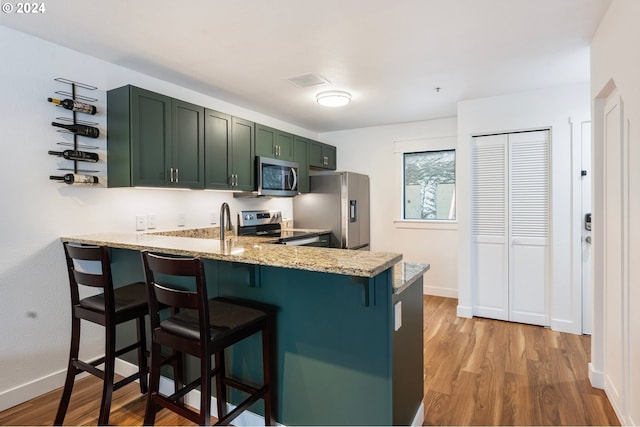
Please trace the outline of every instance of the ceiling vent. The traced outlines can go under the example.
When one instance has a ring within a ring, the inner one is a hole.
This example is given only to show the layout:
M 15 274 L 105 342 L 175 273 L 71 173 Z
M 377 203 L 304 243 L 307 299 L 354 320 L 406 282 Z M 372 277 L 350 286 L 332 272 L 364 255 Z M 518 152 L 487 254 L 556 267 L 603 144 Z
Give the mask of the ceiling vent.
M 288 81 L 297 86 L 301 88 L 311 87 L 320 85 L 329 84 L 330 82 L 322 77 L 314 73 L 308 73 L 297 76 L 288 79 Z

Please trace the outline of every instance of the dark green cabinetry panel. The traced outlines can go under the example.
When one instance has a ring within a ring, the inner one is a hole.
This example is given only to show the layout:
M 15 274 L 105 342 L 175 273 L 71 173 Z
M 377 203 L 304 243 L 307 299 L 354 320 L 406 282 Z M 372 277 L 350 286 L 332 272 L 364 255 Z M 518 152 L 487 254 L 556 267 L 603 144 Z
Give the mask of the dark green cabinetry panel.
M 213 110 L 205 109 L 205 168 L 206 172 L 205 187 L 211 189 L 229 189 L 231 184 L 231 174 L 228 164 L 228 145 L 231 138 L 231 116 Z
M 309 173 L 308 160 L 309 140 L 296 135 L 294 138 L 294 145 L 293 149 L 294 153 L 294 161 L 299 164 L 299 174 L 298 178 L 299 182 L 298 189 L 301 193 L 309 193 Z
M 256 124 L 256 151 L 255 155 L 290 161 L 293 161 L 294 156 L 293 151 L 294 141 L 294 135 L 288 133 L 283 131 L 258 124 Z
M 231 172 L 235 175 L 234 189 L 246 191 L 252 191 L 254 188 L 254 134 L 254 123 L 237 117 L 232 117 L 232 141 L 230 153 Z
M 309 141 L 309 166 L 315 168 L 334 170 L 336 169 L 337 158 L 336 153 L 336 147 L 316 141 Z
M 204 108 L 193 104 L 178 100 L 172 98 L 172 126 L 171 155 L 166 166 L 169 171 L 169 179 L 167 183 L 169 186 L 183 188 L 204 188 Z
M 211 110 L 207 109 L 205 113 L 205 146 L 206 160 L 205 164 L 206 176 L 206 188 L 215 189 L 234 189 L 246 191 L 252 191 L 254 186 L 254 174 L 253 170 L 254 160 L 254 123 L 249 121 Z
M 133 86 L 127 85 L 107 92 L 108 159 L 108 187 L 146 186 L 157 187 L 203 188 L 204 178 L 203 150 L 204 146 L 204 109 L 200 107 Z

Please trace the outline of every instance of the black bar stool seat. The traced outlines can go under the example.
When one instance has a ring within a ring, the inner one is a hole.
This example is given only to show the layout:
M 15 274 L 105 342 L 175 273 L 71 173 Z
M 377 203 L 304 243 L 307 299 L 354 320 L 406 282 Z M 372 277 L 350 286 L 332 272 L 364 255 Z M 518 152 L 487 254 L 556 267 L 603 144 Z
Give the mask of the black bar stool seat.
M 144 317 L 149 313 L 146 286 L 143 282 L 133 283 L 114 289 L 112 279 L 109 251 L 108 247 L 82 246 L 65 242 L 63 244 L 69 277 L 72 311 L 72 325 L 70 350 L 65 384 L 53 425 L 62 425 L 68 408 L 76 375 L 86 372 L 103 379 L 103 388 L 98 425 L 108 425 L 113 391 L 136 380 L 140 380 L 140 393 L 147 393 L 147 376 L 148 372 L 145 323 Z M 82 319 L 105 327 L 105 356 L 90 362 L 82 361 L 78 359 Z M 135 350 L 138 354 L 138 371 L 114 383 L 116 357 Z M 116 350 L 116 325 L 132 320 L 137 320 L 137 340 L 132 344 Z M 79 295 L 79 284 L 103 290 L 99 294 L 81 299 Z M 98 262 L 100 268 L 100 272 L 89 272 L 77 266 L 84 261 Z M 104 369 L 96 368 L 104 362 Z
M 201 259 L 168 257 L 142 252 L 149 297 L 152 338 L 150 381 L 144 425 L 153 425 L 157 411 L 164 407 L 200 425 L 211 425 L 211 377 L 216 376 L 216 390 L 218 417 L 218 424 L 227 424 L 259 399 L 264 399 L 265 425 L 271 425 L 274 421 L 275 395 L 275 314 L 277 309 L 270 305 L 244 300 L 229 298 L 208 298 L 204 271 Z M 263 386 L 254 387 L 226 376 L 224 350 L 228 347 L 258 332 L 262 335 Z M 200 377 L 183 387 L 182 372 L 174 372 L 176 384 L 180 383 L 181 387 L 171 397 L 159 393 L 160 369 L 163 359 L 160 353 L 161 346 L 169 347 L 179 358 L 184 352 L 200 359 Z M 227 414 L 227 386 L 244 391 L 249 396 Z M 183 397 L 196 387 L 200 387 L 200 411 L 196 412 L 183 404 Z M 167 276 L 194 278 L 196 291 L 189 291 L 167 283 Z M 163 306 L 171 308 L 171 314 L 162 320 L 159 313 Z M 211 357 L 215 355 L 215 370 L 211 363 Z

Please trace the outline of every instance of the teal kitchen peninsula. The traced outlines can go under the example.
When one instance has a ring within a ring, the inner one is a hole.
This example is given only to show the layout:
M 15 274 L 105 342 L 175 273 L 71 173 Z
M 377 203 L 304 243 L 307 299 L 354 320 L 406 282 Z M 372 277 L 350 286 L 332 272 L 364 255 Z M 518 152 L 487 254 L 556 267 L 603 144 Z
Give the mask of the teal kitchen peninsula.
M 133 280 L 144 280 L 139 251 L 146 250 L 157 253 L 200 257 L 204 259 L 209 296 L 233 296 L 268 303 L 279 307 L 277 318 L 277 422 L 287 425 L 404 425 L 423 422 L 423 330 L 422 277 L 429 264 L 402 263 L 400 254 L 270 244 L 270 239 L 232 236 L 222 241 L 215 238 L 204 238 L 201 228 L 200 233 L 190 234 L 188 229 L 175 233 L 102 233 L 60 238 L 64 241 L 109 246 L 111 250 L 115 286 Z M 260 363 L 254 363 L 260 356 L 260 340 L 256 339 L 233 347 L 228 355 L 231 374 L 261 382 Z M 250 411 L 262 414 L 262 403 L 256 403 Z M 197 367 L 188 365 L 188 375 L 197 375 Z

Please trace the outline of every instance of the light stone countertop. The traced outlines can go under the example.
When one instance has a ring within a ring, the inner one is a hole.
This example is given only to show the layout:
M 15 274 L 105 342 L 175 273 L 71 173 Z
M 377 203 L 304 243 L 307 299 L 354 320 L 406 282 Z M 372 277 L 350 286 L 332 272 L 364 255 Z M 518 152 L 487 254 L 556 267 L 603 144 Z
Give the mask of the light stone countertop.
M 400 261 L 394 267 L 394 275 L 393 294 L 400 294 L 411 285 L 428 270 L 430 269 L 430 264 L 409 262 Z
M 157 233 L 113 232 L 98 233 L 75 236 L 62 236 L 60 241 L 100 245 L 116 248 L 198 257 L 209 259 L 303 270 L 363 277 L 373 277 L 392 267 L 402 259 L 402 255 L 395 253 L 361 251 L 314 247 L 273 244 L 274 238 L 235 236 L 226 237 L 224 243 L 218 239 L 217 226 L 200 229 L 189 229 Z

